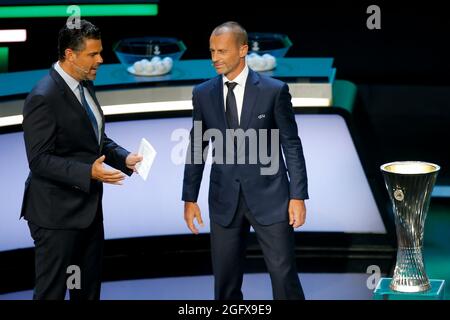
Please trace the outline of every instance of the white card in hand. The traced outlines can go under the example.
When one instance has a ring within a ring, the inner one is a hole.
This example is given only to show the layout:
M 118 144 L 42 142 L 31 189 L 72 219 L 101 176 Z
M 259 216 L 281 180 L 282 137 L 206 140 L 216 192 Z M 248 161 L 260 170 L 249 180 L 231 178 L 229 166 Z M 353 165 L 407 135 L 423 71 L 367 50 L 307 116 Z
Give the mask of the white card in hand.
M 146 181 L 151 168 L 157 153 L 156 151 L 150 143 L 144 138 L 142 138 L 141 143 L 139 147 L 138 154 L 143 156 L 143 160 L 136 165 L 136 169 L 138 173 L 142 178 L 145 182 Z

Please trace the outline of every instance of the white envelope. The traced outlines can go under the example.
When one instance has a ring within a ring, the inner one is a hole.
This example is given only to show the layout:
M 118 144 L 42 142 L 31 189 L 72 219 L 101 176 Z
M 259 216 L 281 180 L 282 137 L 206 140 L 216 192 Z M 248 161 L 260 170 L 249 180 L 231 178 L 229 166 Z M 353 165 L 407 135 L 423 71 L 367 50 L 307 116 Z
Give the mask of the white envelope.
M 138 154 L 143 156 L 143 160 L 139 163 L 136 166 L 137 173 L 141 176 L 144 181 L 146 181 L 149 173 L 152 166 L 157 153 L 156 151 L 150 143 L 144 138 L 142 138 L 141 142 L 139 147 Z

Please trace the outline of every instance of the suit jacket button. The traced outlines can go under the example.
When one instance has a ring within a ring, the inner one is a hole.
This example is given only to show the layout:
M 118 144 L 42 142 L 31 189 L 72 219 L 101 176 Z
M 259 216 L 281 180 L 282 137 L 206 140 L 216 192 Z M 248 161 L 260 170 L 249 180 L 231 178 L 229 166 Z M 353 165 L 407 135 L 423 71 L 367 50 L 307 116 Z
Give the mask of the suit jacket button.
M 235 182 L 240 182 L 240 180 L 239 179 L 235 179 Z

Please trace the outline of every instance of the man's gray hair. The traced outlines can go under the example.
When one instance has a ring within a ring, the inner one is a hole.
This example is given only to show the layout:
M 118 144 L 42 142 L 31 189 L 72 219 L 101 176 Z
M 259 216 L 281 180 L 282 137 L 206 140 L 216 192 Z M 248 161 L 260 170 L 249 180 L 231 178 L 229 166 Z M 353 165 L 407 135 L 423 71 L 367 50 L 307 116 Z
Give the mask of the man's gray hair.
M 230 32 L 234 34 L 237 41 L 239 45 L 247 45 L 248 43 L 248 36 L 246 31 L 239 23 L 232 21 L 228 21 L 218 26 L 213 30 L 211 35 L 217 36 L 226 33 Z

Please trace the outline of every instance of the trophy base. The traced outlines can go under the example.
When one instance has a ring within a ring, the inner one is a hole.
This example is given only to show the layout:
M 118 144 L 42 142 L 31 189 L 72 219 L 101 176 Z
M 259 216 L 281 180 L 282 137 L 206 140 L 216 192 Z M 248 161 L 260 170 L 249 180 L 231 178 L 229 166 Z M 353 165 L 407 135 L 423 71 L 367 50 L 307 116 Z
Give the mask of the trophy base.
M 393 284 L 391 281 L 390 287 L 393 291 L 409 293 L 417 293 L 427 291 L 432 288 L 429 282 L 426 283 L 421 285 L 403 285 Z
M 373 294 L 373 299 L 376 300 L 444 300 L 444 294 L 445 280 L 430 279 L 430 289 L 426 291 L 418 292 L 402 292 L 393 290 L 390 286 L 392 278 L 381 278 Z

